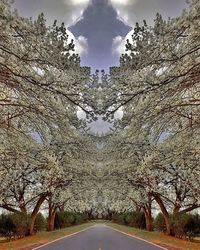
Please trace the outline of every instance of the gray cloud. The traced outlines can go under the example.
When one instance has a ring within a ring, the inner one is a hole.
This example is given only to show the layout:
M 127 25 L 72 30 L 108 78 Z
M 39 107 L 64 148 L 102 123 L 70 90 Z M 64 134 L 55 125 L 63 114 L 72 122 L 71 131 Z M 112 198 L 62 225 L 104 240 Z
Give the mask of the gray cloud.
M 76 22 L 81 19 L 83 11 L 87 6 L 90 0 L 33 0 L 15 0 L 14 7 L 18 9 L 19 14 L 26 17 L 31 17 L 35 20 L 42 11 L 44 14 L 48 25 L 53 24 L 54 20 L 58 20 L 58 24 L 64 22 L 67 28 L 68 27 Z M 68 32 L 69 36 L 69 40 L 73 39 L 75 42 L 75 53 L 78 53 L 80 55 L 86 54 L 88 49 L 87 39 L 82 36 L 73 37 L 75 36 L 69 31 Z
M 45 15 L 48 24 L 52 24 L 53 23 L 55 19 L 59 22 L 65 22 L 65 23 L 67 27 L 71 25 L 75 22 L 75 20 L 81 17 L 83 11 L 87 6 L 89 2 L 89 0 L 39 0 L 15 0 L 14 6 L 16 7 L 21 15 L 28 17 L 32 17 L 35 19 L 38 15 L 39 13 L 43 12 Z
M 136 22 L 142 23 L 145 18 L 148 24 L 153 25 L 154 20 L 157 12 L 161 14 L 165 20 L 170 17 L 174 17 L 178 16 L 182 13 L 183 9 L 187 7 L 185 0 L 157 0 L 124 0 L 126 1 L 118 0 L 110 0 L 111 3 L 116 10 L 117 10 L 118 16 L 125 24 L 127 23 L 134 28 Z M 133 32 L 131 31 L 125 36 L 116 36 L 113 40 L 112 49 L 114 54 L 118 54 L 118 56 L 125 52 L 125 48 L 126 40 L 131 38 Z
M 161 14 L 162 14 L 165 19 L 169 17 L 175 17 L 181 14 L 182 10 L 187 7 L 186 1 L 184 0 L 124 0 L 126 1 L 118 0 L 110 0 L 112 4 L 116 9 L 118 12 L 119 17 L 125 21 L 127 23 L 132 26 L 137 22 L 141 22 L 145 19 L 149 24 L 152 24 L 154 19 L 157 12 Z

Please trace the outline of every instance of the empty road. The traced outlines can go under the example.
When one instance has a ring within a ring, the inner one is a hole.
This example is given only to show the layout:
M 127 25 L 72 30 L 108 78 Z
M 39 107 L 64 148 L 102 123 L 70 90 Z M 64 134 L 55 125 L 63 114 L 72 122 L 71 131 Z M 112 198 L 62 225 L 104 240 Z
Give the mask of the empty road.
M 160 250 L 165 248 L 159 247 L 141 240 L 128 236 L 114 230 L 106 226 L 102 225 L 97 225 L 86 230 L 82 232 L 76 234 L 59 240 L 44 246 L 35 249 L 42 250 Z

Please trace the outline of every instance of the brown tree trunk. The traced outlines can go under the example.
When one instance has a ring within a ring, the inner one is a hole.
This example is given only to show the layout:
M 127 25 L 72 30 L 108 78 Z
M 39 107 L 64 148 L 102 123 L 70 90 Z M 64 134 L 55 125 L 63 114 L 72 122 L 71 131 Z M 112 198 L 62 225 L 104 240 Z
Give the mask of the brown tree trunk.
M 173 214 L 175 215 L 179 213 L 180 209 L 180 206 L 175 206 L 173 210 Z
M 23 214 L 27 214 L 27 210 L 25 201 L 24 196 L 24 192 L 21 192 L 20 197 L 19 203 L 19 207 L 21 211 Z
M 174 215 L 178 214 L 181 208 L 181 201 L 179 200 L 181 200 L 180 196 L 180 192 L 176 191 L 176 200 L 174 206 L 173 213 Z M 177 191 L 177 188 L 176 189 Z
M 152 231 L 152 221 L 151 206 L 150 205 L 146 205 L 144 209 L 145 216 L 146 226 L 146 230 L 148 231 Z
M 171 227 L 169 219 L 169 214 L 159 194 L 153 194 L 154 197 L 160 208 L 164 218 L 166 227 L 166 231 L 167 235 L 171 235 L 172 233 Z
M 56 211 L 54 208 L 50 211 L 52 212 L 49 212 L 48 228 L 48 231 L 53 231 L 54 230 L 54 226 L 55 218 Z
M 34 228 L 36 217 L 42 204 L 46 198 L 47 197 L 47 193 L 43 194 L 42 194 L 38 200 L 34 209 L 31 215 L 31 217 L 29 225 L 29 234 L 32 235 L 34 234 Z
M 48 226 L 48 231 L 53 231 L 54 229 L 55 219 L 56 209 L 57 209 L 55 205 L 52 201 L 52 197 L 51 194 L 48 198 L 49 211 Z

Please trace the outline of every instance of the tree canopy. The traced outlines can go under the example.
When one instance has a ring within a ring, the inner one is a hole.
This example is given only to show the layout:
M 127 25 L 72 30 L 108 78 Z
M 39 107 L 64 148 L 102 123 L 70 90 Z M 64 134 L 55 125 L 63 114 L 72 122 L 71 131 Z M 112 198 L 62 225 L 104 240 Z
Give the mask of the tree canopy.
M 36 217 L 41 208 L 48 209 L 49 217 L 48 230 L 53 229 L 56 211 L 68 210 L 89 213 L 112 215 L 117 212 L 135 211 L 144 211 L 147 230 L 151 230 L 152 207 L 160 210 L 163 214 L 168 234 L 171 234 L 170 214 L 176 215 L 190 212 L 200 207 L 200 169 L 199 165 L 200 141 L 199 119 L 200 103 L 199 89 L 200 85 L 200 1 L 191 0 L 189 6 L 178 18 L 164 20 L 160 14 L 156 15 L 153 27 L 144 22 L 143 26 L 136 23 L 131 39 L 126 41 L 126 53 L 121 55 L 119 67 L 111 67 L 109 74 L 96 72 L 92 74 L 89 67 L 81 67 L 79 55 L 74 53 L 74 40 L 70 41 L 65 24 L 58 25 L 56 20 L 52 26 L 47 26 L 44 15 L 40 14 L 36 20 L 21 17 L 17 12 L 12 10 L 10 1 L 4 0 L 0 4 L 0 163 L 0 207 L 12 212 L 18 211 L 31 216 L 28 233 L 33 234 Z M 102 135 L 94 134 L 89 128 L 89 124 L 100 117 L 111 123 L 112 130 Z M 86 118 L 80 118 L 76 113 L 80 111 L 86 114 Z M 116 116 L 119 111 L 123 114 L 123 118 Z

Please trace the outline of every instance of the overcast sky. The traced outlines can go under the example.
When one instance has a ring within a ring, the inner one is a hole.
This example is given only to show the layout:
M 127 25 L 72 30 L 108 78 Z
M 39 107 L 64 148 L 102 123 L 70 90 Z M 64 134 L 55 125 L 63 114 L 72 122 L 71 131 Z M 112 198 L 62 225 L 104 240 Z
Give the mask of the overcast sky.
M 97 69 L 104 69 L 108 70 L 109 66 L 119 65 L 119 56 L 122 51 L 128 33 L 130 34 L 136 22 L 141 22 L 145 19 L 149 24 L 153 24 L 153 20 L 157 12 L 161 13 L 164 18 L 173 17 L 180 15 L 183 9 L 187 7 L 185 0 L 15 0 L 15 6 L 21 15 L 35 19 L 39 13 L 43 12 L 50 26 L 56 18 L 60 23 L 64 21 L 67 28 L 68 28 L 72 38 L 75 38 L 76 42 L 77 51 L 81 56 L 81 64 L 89 66 L 94 70 Z M 106 124 L 100 121 L 95 125 L 98 132 L 105 131 Z

